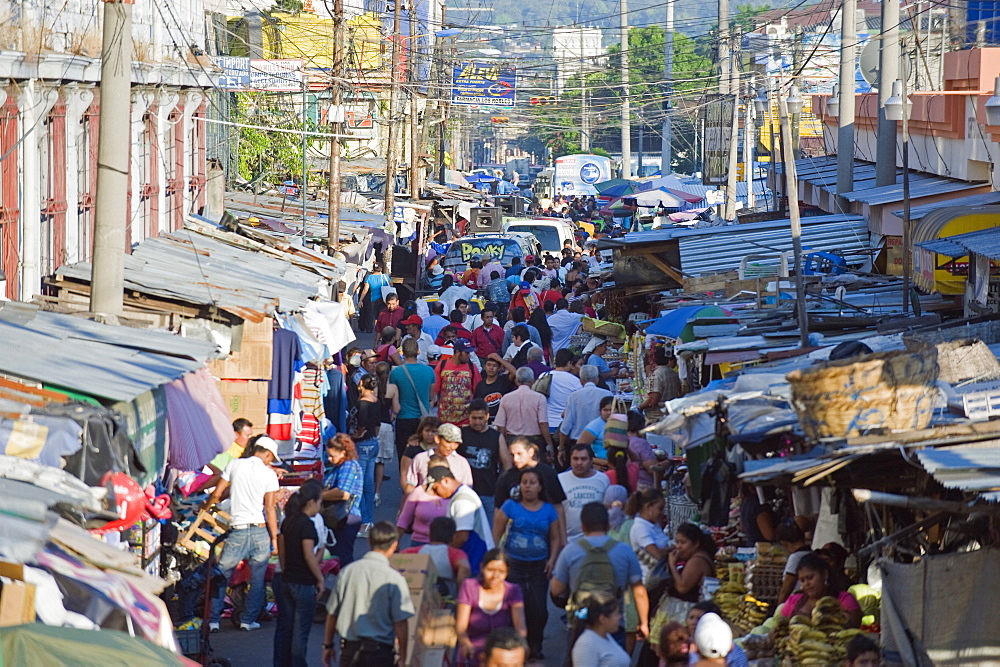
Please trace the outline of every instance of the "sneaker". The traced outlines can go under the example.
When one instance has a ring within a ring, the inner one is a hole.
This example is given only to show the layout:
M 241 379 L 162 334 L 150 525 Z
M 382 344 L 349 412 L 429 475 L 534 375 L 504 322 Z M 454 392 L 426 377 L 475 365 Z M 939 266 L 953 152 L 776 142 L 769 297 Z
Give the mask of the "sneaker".
M 365 538 L 369 536 L 370 531 L 374 524 L 368 523 L 364 523 L 361 527 L 358 533 L 358 537 Z
M 218 633 L 220 630 L 220 624 L 216 622 L 210 622 L 209 625 L 209 632 L 212 633 Z
M 379 507 L 381 504 L 381 495 L 377 492 L 374 496 L 374 503 L 375 507 Z
M 260 623 L 255 622 L 253 623 L 240 623 L 240 630 L 249 632 L 262 628 L 261 627 Z

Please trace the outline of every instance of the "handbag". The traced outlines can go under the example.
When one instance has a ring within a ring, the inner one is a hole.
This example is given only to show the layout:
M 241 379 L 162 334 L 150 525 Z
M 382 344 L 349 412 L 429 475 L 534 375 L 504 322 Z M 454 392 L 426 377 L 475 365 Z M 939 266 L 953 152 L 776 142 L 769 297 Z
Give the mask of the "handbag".
M 350 512 L 352 500 L 341 500 L 328 503 L 322 510 L 322 515 L 324 523 L 330 530 L 336 530 L 342 527 L 346 522 Z
M 550 396 L 552 377 L 551 372 L 548 372 L 535 381 L 532 386 L 532 390 L 542 394 L 547 398 Z
M 423 418 L 430 416 L 433 414 L 425 405 L 406 366 L 405 362 L 401 367 L 403 371 L 412 387 L 415 395 L 417 399 L 420 410 L 421 416 Z
M 617 398 L 613 400 L 612 407 L 613 414 L 610 416 L 605 425 L 603 442 L 606 449 L 618 448 L 619 449 L 628 449 L 628 426 L 627 417 L 624 413 L 624 406 Z

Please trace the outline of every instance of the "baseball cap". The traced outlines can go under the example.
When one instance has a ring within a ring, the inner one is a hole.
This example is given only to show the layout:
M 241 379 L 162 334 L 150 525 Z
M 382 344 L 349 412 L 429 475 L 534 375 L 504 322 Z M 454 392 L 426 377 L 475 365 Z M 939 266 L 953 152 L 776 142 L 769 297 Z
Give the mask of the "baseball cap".
M 447 466 L 440 465 L 431 467 L 428 471 L 425 483 L 425 487 L 428 491 L 432 485 L 446 478 L 455 478 L 451 470 Z M 454 425 L 446 424 L 448 426 L 452 426 Z
M 733 647 L 733 637 L 731 627 L 716 614 L 711 612 L 703 615 L 696 627 L 694 638 L 699 654 L 705 658 L 722 658 L 727 656 Z
M 280 463 L 281 461 L 278 452 L 278 444 L 271 438 L 267 436 L 262 436 L 255 441 L 255 446 L 259 446 L 271 452 L 275 458 L 275 463 Z
M 421 316 L 414 314 L 402 320 L 399 324 L 406 325 L 413 325 L 422 326 L 423 322 Z
M 525 258 L 526 261 L 532 261 L 535 259 L 534 255 L 527 255 Z
M 368 348 L 370 349 L 365 349 L 362 353 L 362 358 L 367 359 L 379 356 L 375 350 Z
M 531 287 L 531 283 L 527 281 L 521 281 L 520 286 L 520 288 L 525 289 L 530 289 Z
M 437 435 L 448 442 L 453 442 L 462 443 L 462 435 L 461 430 L 457 425 L 446 423 L 438 427 Z
M 435 265 L 430 269 L 430 273 L 435 276 L 440 275 L 444 273 L 444 268 L 439 265 Z
M 471 352 L 473 349 L 469 342 L 465 338 L 459 337 L 454 341 L 453 345 L 455 352 Z

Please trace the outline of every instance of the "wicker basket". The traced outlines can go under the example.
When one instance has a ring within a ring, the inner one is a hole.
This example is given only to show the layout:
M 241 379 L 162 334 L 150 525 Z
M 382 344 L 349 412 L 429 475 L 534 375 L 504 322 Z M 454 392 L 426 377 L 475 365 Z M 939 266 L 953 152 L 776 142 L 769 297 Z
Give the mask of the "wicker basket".
M 971 379 L 982 380 L 1000 377 L 1000 363 L 984 342 L 980 340 L 967 339 L 941 342 L 934 345 L 919 340 L 903 337 L 908 351 L 921 354 L 936 354 L 939 368 L 939 379 L 949 383 L 955 383 Z
M 592 334 L 600 335 L 611 338 L 624 338 L 625 334 L 624 327 L 620 324 L 601 320 L 597 320 L 589 317 L 583 317 L 581 321 L 583 331 Z
M 938 369 L 935 355 L 903 352 L 889 352 L 847 359 L 789 373 L 787 377 L 791 385 L 794 406 L 805 434 L 812 438 L 855 436 L 871 429 L 914 430 L 926 427 L 932 416 L 937 394 L 936 382 Z

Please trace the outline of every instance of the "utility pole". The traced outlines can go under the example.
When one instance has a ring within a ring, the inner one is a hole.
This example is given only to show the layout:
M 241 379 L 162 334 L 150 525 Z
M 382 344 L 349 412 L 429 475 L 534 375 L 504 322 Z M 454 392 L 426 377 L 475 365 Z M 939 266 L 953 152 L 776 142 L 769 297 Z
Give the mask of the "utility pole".
M 440 98 L 437 106 L 440 113 L 440 117 L 438 125 L 438 137 L 437 154 L 439 174 L 439 183 L 443 186 L 446 182 L 445 143 L 449 101 L 452 93 L 451 86 L 446 86 L 445 82 L 450 73 L 443 58 L 443 49 L 439 49 L 440 39 L 435 39 L 435 50 L 437 54 L 435 61 L 439 74 L 439 82 Z M 441 24 L 445 26 L 446 2 L 441 2 Z
M 801 26 L 796 26 L 795 30 L 793 52 L 793 78 L 791 83 L 797 86 L 798 90 L 802 90 L 802 81 L 801 70 L 804 66 L 803 61 L 803 30 Z M 792 113 L 790 119 L 792 131 L 792 142 L 790 145 L 791 160 L 801 159 L 800 140 L 801 113 Z
M 718 44 L 719 66 L 719 94 L 724 96 L 730 94 L 730 79 L 731 71 L 729 47 L 730 47 L 729 40 L 730 35 L 729 24 L 729 0 L 718 0 Z
M 627 179 L 632 177 L 631 154 L 630 85 L 629 62 L 628 15 L 627 0 L 621 0 L 620 30 L 621 38 L 621 73 L 622 91 L 621 114 L 621 133 L 622 177 Z
M 796 163 L 794 158 L 786 161 L 785 166 L 785 172 L 790 224 L 793 244 L 793 253 L 795 269 L 795 282 L 798 324 L 800 331 L 800 348 L 808 347 L 808 316 L 806 308 L 806 292 L 803 272 L 800 215 L 798 196 L 798 187 Z M 792 135 L 786 101 L 779 91 L 778 104 L 783 146 L 790 146 L 792 139 Z
M 838 122 L 838 161 L 836 190 L 838 197 L 854 190 L 853 175 L 855 107 L 855 55 L 857 38 L 856 29 L 857 0 L 844 0 L 842 8 L 841 45 L 839 79 Z M 849 210 L 846 202 L 840 200 L 839 205 L 843 211 Z
M 728 61 L 731 69 L 728 75 L 733 106 L 728 161 L 726 191 L 726 199 L 723 218 L 729 221 L 736 220 L 737 200 L 738 163 L 739 118 L 740 94 L 739 74 L 736 68 L 738 60 L 737 51 L 734 44 L 732 55 Z
M 674 21 L 674 0 L 667 0 L 666 5 L 665 37 L 664 52 L 664 78 L 665 82 L 663 110 L 661 156 L 661 175 L 665 176 L 672 173 L 671 163 L 672 159 L 672 127 L 670 113 L 673 90 L 673 43 Z
M 751 74 L 747 88 L 746 103 L 744 109 L 744 134 L 743 149 L 744 179 L 747 186 L 747 206 L 750 210 L 755 208 L 754 182 L 754 162 L 756 143 L 756 134 L 754 118 L 754 105 L 750 99 L 755 89 L 755 77 Z
M 101 68 L 101 111 L 99 123 L 97 174 L 90 308 L 92 312 L 113 315 L 123 315 L 124 261 L 126 238 L 126 222 L 129 218 L 127 198 L 130 163 L 129 132 L 123 130 L 121 124 L 130 117 L 131 60 L 132 42 L 132 1 L 105 0 Z M 38 286 L 26 286 L 33 290 Z
M 341 189 L 341 145 L 339 136 L 342 132 L 344 115 L 342 96 L 342 82 L 345 78 L 344 41 L 345 43 L 343 0 L 334 0 L 333 9 L 334 42 L 333 47 L 333 61 L 331 71 L 331 104 L 329 116 L 331 132 L 331 141 L 329 161 L 329 176 L 327 247 L 328 253 L 332 255 L 337 249 L 340 237 Z
M 901 100 L 902 104 L 902 164 L 903 172 L 902 185 L 903 205 L 902 236 L 901 240 L 903 256 L 902 272 L 903 276 L 903 297 L 902 310 L 904 314 L 909 314 L 912 262 L 911 245 L 912 241 L 911 224 L 910 178 L 909 169 L 909 126 L 910 104 L 908 97 L 908 82 L 904 71 L 901 84 L 902 90 Z M 905 44 L 903 50 L 905 54 Z
M 396 149 L 396 106 L 399 80 L 400 32 L 400 5 L 402 0 L 393 0 L 393 20 L 390 75 L 390 92 L 387 115 L 388 127 L 387 153 L 386 158 L 386 177 L 384 193 L 384 213 L 386 221 L 386 229 L 391 232 L 395 231 L 393 224 L 394 219 L 395 179 L 397 168 Z
M 417 27 L 415 0 L 410 0 L 409 13 L 408 66 L 408 77 L 410 92 L 410 113 L 409 117 L 410 139 L 410 157 L 409 182 L 411 197 L 415 199 L 419 198 L 421 191 L 421 170 L 418 166 L 419 160 L 419 144 L 417 134 L 418 105 L 416 80 L 417 78 L 415 42 Z
M 307 211 L 306 198 L 308 175 L 308 98 L 308 79 L 305 67 L 305 63 L 303 60 L 301 73 L 302 81 L 302 140 L 301 144 L 302 152 L 302 164 L 301 185 L 299 194 L 301 202 L 302 226 L 302 232 L 301 237 L 302 245 L 306 247 L 307 239 Z
M 876 188 L 896 184 L 896 150 L 897 122 L 887 119 L 884 104 L 891 95 L 892 82 L 899 79 L 899 21 L 900 8 L 897 0 L 888 0 L 881 3 L 881 26 L 882 34 L 879 63 L 879 99 L 878 122 L 876 137 Z
M 586 78 L 587 70 L 587 61 L 585 57 L 584 38 L 585 29 L 582 25 L 578 27 L 579 33 L 580 55 L 580 67 L 579 72 L 581 87 L 581 153 L 589 153 L 590 149 L 589 103 Z

